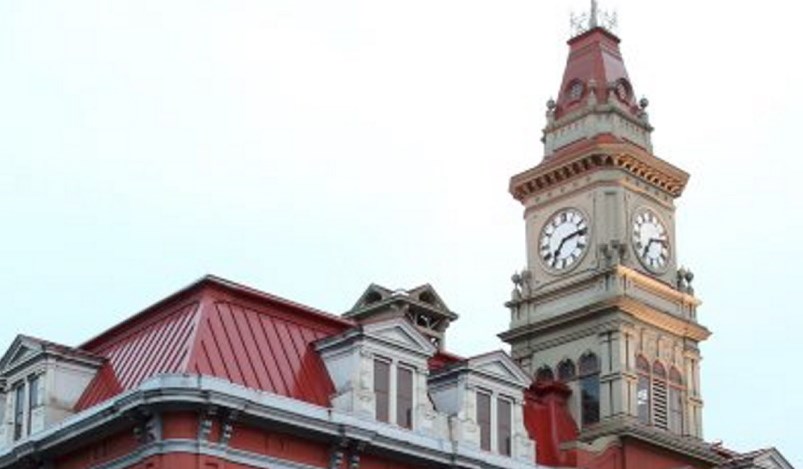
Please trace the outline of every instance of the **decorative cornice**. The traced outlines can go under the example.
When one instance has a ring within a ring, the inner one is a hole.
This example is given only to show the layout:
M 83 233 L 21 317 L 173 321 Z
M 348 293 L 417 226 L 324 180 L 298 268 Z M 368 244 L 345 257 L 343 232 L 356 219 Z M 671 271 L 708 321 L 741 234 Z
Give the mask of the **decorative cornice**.
M 675 197 L 680 197 L 689 178 L 688 173 L 652 155 L 635 145 L 625 142 L 604 142 L 602 137 L 597 139 L 585 141 L 578 145 L 571 145 L 545 160 L 535 167 L 512 177 L 509 190 L 513 197 L 522 202 L 528 197 L 545 192 L 563 183 L 598 170 L 609 169 L 620 169 L 646 182 L 654 185 Z
M 702 304 L 701 300 L 687 293 L 678 290 L 662 282 L 640 272 L 632 268 L 620 264 L 613 267 L 616 275 L 630 281 L 646 290 L 672 301 L 686 305 L 696 307 Z
M 465 468 L 506 469 L 535 469 L 535 462 L 527 463 L 508 457 L 489 453 L 426 434 L 407 430 L 380 422 L 360 418 L 348 413 L 261 391 L 246 388 L 218 378 L 193 375 L 160 375 L 144 382 L 137 388 L 77 414 L 48 429 L 30 436 L 13 446 L 0 451 L 0 468 L 17 468 L 20 461 L 56 455 L 65 448 L 72 448 L 76 441 L 86 442 L 89 436 L 101 434 L 143 408 L 153 412 L 174 409 L 196 409 L 201 412 L 215 407 L 215 414 L 237 410 L 236 421 L 274 428 L 282 428 L 337 442 L 344 434 L 357 443 L 362 442 L 389 456 L 410 460 L 413 464 L 436 465 Z M 153 441 L 141 445 L 118 465 L 114 461 L 99 467 L 107 468 L 130 467 L 132 461 L 140 461 L 150 450 L 158 454 L 173 441 L 195 452 L 216 455 L 235 462 L 248 460 L 251 465 L 263 456 L 234 449 L 219 442 L 200 441 L 201 431 L 198 439 Z M 286 460 L 288 469 L 303 469 L 309 467 Z M 254 467 L 275 467 L 269 464 L 258 464 Z
M 707 339 L 711 333 L 708 329 L 692 320 L 662 311 L 628 295 L 628 290 L 635 286 L 654 295 L 691 309 L 701 304 L 700 300 L 689 294 L 680 291 L 635 270 L 621 265 L 616 266 L 584 280 L 585 285 L 597 282 L 601 275 L 612 275 L 624 280 L 624 289 L 614 296 L 594 302 L 576 310 L 527 324 L 504 332 L 498 335 L 504 341 L 508 342 L 538 332 L 549 330 L 607 311 L 621 311 L 634 319 L 653 326 L 677 336 L 699 341 Z M 539 301 L 545 295 L 554 294 L 557 290 L 536 293 L 531 297 L 507 303 L 507 306 L 516 306 Z M 579 288 L 576 283 L 571 288 Z

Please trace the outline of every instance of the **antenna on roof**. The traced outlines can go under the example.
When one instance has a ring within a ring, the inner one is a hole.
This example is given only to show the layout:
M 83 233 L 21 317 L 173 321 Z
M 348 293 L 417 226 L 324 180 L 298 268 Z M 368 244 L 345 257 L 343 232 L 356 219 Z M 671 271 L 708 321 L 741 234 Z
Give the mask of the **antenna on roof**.
M 591 6 L 590 11 L 579 14 L 571 13 L 570 21 L 572 37 L 578 36 L 588 31 L 599 27 L 614 33 L 618 26 L 618 20 L 616 11 L 611 12 L 605 11 L 599 9 L 597 0 L 591 0 Z

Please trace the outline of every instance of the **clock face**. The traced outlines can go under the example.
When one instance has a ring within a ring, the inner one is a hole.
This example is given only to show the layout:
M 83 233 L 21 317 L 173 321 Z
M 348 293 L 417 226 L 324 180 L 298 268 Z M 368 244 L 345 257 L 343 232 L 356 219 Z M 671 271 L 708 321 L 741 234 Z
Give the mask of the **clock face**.
M 571 85 L 569 89 L 569 97 L 571 101 L 575 101 L 580 99 L 583 95 L 584 87 L 583 83 L 579 81 L 574 81 Z
M 633 245 L 637 256 L 644 266 L 653 271 L 662 271 L 667 267 L 669 259 L 669 242 L 667 229 L 658 216 L 650 210 L 644 210 L 635 217 L 633 221 Z
M 565 209 L 555 214 L 546 224 L 542 230 L 540 238 L 540 255 L 542 260 L 547 267 L 557 270 L 563 270 L 575 264 L 584 253 L 588 244 L 588 224 L 582 213 L 575 209 Z

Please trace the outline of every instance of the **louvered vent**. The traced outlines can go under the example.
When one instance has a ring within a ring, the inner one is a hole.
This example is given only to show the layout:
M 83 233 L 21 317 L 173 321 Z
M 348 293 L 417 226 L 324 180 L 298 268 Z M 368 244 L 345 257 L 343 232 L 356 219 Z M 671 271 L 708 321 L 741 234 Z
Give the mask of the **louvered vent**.
M 666 382 L 661 380 L 654 380 L 653 385 L 653 395 L 654 399 L 653 416 L 653 424 L 657 427 L 665 429 L 668 427 L 667 422 L 668 422 L 667 415 L 667 389 Z

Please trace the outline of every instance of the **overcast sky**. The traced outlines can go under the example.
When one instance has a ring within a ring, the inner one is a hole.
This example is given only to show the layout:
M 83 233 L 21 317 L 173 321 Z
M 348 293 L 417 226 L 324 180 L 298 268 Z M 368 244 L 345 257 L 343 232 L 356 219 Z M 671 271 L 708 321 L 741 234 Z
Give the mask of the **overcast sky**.
M 586 9 L 587 1 L 478 0 L 64 1 L 0 1 L 0 216 L 0 349 L 21 332 L 74 346 L 205 274 L 212 273 L 338 314 L 350 308 L 369 283 L 408 288 L 429 281 L 461 317 L 446 336 L 450 350 L 469 355 L 502 346 L 494 334 L 507 329 L 510 274 L 525 265 L 522 209 L 507 192 L 508 177 L 541 161 L 545 102 L 557 93 L 567 53 L 569 11 Z M 724 1 L 600 2 L 618 10 L 623 53 L 636 94 L 649 97 L 655 153 L 693 175 L 678 205 L 678 250 L 680 262 L 696 272 L 695 288 L 703 302 L 698 319 L 715 333 L 702 348 L 705 438 L 742 450 L 776 444 L 794 464 L 803 467 L 798 424 L 803 420 L 803 373 L 793 367 L 800 359 L 803 308 L 799 305 L 803 253 L 801 121 L 800 2 L 768 0 L 747 8 Z

